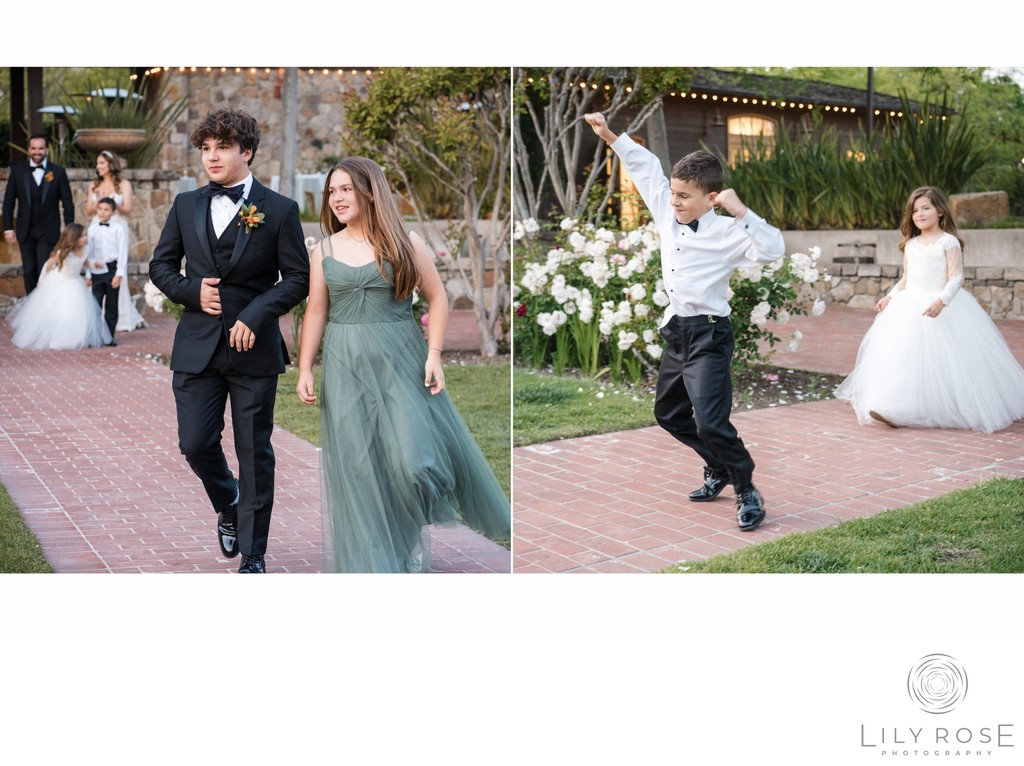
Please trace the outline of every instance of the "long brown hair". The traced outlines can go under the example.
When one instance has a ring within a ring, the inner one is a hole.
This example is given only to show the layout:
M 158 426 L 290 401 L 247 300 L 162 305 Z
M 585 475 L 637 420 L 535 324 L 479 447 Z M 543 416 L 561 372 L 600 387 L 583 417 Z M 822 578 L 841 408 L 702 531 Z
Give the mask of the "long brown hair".
M 114 186 L 115 192 L 120 192 L 122 179 L 121 174 L 123 167 L 123 160 L 117 155 L 109 150 L 105 150 L 100 153 L 108 162 L 109 172 Z M 97 170 L 96 176 L 91 186 L 93 190 L 97 189 L 104 180 Z
M 85 231 L 85 227 L 77 223 L 70 223 L 63 229 L 50 257 L 56 257 L 58 271 L 62 268 L 64 261 L 69 253 L 75 249 L 78 241 Z
M 327 236 L 342 230 L 347 226 L 338 221 L 330 206 L 330 186 L 333 173 L 340 170 L 348 174 L 354 188 L 360 212 L 360 222 L 368 244 L 372 247 L 378 270 L 385 279 L 393 284 L 396 298 L 401 300 L 410 296 L 420 281 L 412 243 L 406 231 L 382 169 L 372 160 L 361 157 L 347 157 L 329 170 L 324 189 L 320 217 L 321 228 Z M 393 279 L 389 278 L 384 269 L 385 261 L 392 265 Z
M 904 252 L 906 243 L 912 238 L 921 234 L 920 230 L 913 222 L 914 205 L 919 198 L 926 196 L 936 209 L 939 215 L 939 228 L 954 236 L 960 244 L 962 251 L 965 243 L 959 235 L 947 200 L 942 191 L 935 187 L 918 187 L 909 196 L 900 225 L 900 229 L 903 237 L 899 245 L 899 251 Z

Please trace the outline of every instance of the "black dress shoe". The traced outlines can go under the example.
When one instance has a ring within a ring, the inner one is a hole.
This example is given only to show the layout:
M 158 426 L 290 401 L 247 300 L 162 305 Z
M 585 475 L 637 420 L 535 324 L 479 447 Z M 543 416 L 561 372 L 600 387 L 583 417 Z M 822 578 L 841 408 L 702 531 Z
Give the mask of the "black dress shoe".
M 737 494 L 737 520 L 740 531 L 751 531 L 761 524 L 765 518 L 766 514 L 762 497 L 755 487 L 751 486 Z
M 238 573 L 266 573 L 264 556 L 260 555 L 251 556 L 243 554 Z
M 727 484 L 727 477 L 725 473 L 716 471 L 705 465 L 704 470 L 704 482 L 701 488 L 694 491 L 689 494 L 689 500 L 696 502 L 704 502 L 712 500 L 720 494 Z
M 225 558 L 232 558 L 238 555 L 239 551 L 237 541 L 237 505 L 234 504 L 225 510 L 218 513 L 218 525 L 217 529 L 220 548 Z

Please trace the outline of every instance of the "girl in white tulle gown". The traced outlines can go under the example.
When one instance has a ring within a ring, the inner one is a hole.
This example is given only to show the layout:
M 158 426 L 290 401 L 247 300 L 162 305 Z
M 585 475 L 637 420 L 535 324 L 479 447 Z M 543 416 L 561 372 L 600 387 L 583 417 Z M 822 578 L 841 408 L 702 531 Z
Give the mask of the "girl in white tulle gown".
M 837 398 L 851 403 L 861 424 L 874 420 L 892 426 L 964 428 L 989 433 L 999 430 L 1024 417 L 1024 371 L 993 321 L 970 293 L 960 288 L 963 281 L 963 246 L 944 195 L 935 187 L 922 187 L 911 193 L 901 224 L 904 264 L 902 277 L 893 289 L 874 306 L 878 315 L 861 343 L 853 373 L 834 390 Z
M 13 343 L 20 348 L 43 349 L 75 349 L 100 346 L 110 343 L 112 339 L 98 304 L 80 273 L 86 257 L 87 233 L 81 224 L 71 223 L 64 229 L 50 259 L 45 264 L 37 287 L 8 314 L 7 320 L 14 330 Z

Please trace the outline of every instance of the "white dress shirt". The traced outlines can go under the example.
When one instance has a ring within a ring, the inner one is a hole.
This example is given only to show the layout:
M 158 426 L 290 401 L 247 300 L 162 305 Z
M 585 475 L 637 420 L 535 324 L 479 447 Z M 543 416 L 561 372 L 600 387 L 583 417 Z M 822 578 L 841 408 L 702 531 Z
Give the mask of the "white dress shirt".
M 686 317 L 700 315 L 727 316 L 732 312 L 726 297 L 731 274 L 735 269 L 776 260 L 786 253 L 781 232 L 748 209 L 740 220 L 727 216 L 719 216 L 713 208 L 699 219 L 697 231 L 677 222 L 671 203 L 671 186 L 663 171 L 660 159 L 622 133 L 611 146 L 620 159 L 653 217 L 659 231 L 664 286 L 670 300 L 661 322 L 662 327 L 675 315 Z
M 237 216 L 243 203 L 248 199 L 253 183 L 253 177 L 250 172 L 243 181 L 244 185 L 243 196 L 239 201 L 233 202 L 228 195 L 220 195 L 211 199 L 211 214 L 213 227 L 216 234 L 219 238 L 228 226 Z M 226 186 L 234 186 L 238 184 L 230 184 Z
M 41 185 L 43 179 L 45 174 L 46 164 L 46 159 L 42 163 L 34 166 L 30 160 L 29 163 L 30 172 L 37 186 Z
M 117 261 L 115 276 L 124 279 L 127 273 L 128 247 L 128 233 L 127 226 L 110 221 L 108 226 L 101 225 L 99 221 L 95 220 L 89 225 L 86 253 L 86 277 L 88 278 L 93 274 L 104 274 L 108 272 L 107 262 Z

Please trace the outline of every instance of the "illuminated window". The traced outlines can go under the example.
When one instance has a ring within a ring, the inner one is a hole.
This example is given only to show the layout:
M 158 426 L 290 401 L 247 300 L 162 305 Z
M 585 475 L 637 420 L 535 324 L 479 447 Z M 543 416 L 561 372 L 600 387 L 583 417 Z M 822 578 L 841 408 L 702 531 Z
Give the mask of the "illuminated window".
M 760 147 L 759 155 L 768 157 L 774 147 L 776 140 L 776 121 L 764 117 L 751 115 L 739 115 L 728 117 L 728 158 L 731 165 L 735 166 L 739 160 L 748 158 L 752 151 Z

